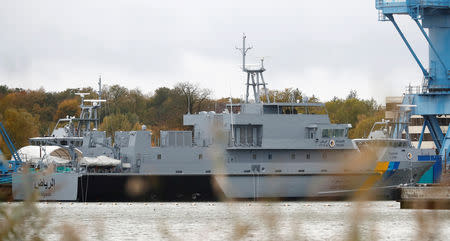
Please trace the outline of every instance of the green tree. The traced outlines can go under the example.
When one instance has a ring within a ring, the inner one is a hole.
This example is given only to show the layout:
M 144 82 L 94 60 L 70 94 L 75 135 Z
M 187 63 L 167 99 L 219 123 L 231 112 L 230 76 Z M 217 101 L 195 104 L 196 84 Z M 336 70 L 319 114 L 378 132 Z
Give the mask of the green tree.
M 5 85 L 0 85 L 0 98 L 1 98 L 10 92 L 9 88 Z

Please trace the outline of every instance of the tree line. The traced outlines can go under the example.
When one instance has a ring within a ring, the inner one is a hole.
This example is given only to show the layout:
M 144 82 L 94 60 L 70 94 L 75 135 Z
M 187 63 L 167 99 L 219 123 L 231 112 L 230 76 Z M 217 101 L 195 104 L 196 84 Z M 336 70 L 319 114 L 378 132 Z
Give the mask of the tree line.
M 168 129 L 183 130 L 189 128 L 182 125 L 183 114 L 189 113 L 197 113 L 201 111 L 211 111 L 222 112 L 229 102 L 229 98 L 212 99 L 212 91 L 189 82 L 180 82 L 171 88 L 165 87 L 158 88 L 152 93 L 144 93 L 138 89 L 128 89 L 119 85 L 105 86 L 100 97 L 106 100 L 99 113 L 100 124 L 99 129 L 105 131 L 109 137 L 116 131 L 122 130 L 124 131 L 141 129 L 141 125 L 146 125 L 155 136 L 159 136 L 159 131 Z M 95 99 L 99 97 L 96 91 L 92 87 L 69 89 L 58 92 L 47 92 L 43 88 L 36 90 L 27 90 L 19 88 L 10 88 L 1 84 L 0 89 L 0 120 L 4 125 L 17 148 L 28 145 L 28 138 L 36 136 L 46 136 L 50 135 L 58 119 L 68 116 L 78 116 L 80 112 L 80 97 L 75 93 L 90 93 L 85 98 L 90 99 Z M 359 98 L 354 90 L 345 98 L 334 97 L 331 101 L 324 102 L 332 123 L 350 123 L 353 127 L 349 133 L 349 138 L 360 138 L 367 135 L 373 123 L 380 120 L 384 117 L 384 109 L 372 99 L 366 100 Z M 311 102 L 319 102 L 318 98 L 314 96 L 306 99 L 300 89 L 289 88 L 282 90 L 272 90 L 268 92 L 270 102 L 300 102 L 304 101 Z M 10 154 L 3 140 L 0 137 L 0 149 L 9 158 Z M 233 103 L 238 103 L 243 100 L 233 97 Z M 266 100 L 266 96 L 262 96 L 261 100 Z

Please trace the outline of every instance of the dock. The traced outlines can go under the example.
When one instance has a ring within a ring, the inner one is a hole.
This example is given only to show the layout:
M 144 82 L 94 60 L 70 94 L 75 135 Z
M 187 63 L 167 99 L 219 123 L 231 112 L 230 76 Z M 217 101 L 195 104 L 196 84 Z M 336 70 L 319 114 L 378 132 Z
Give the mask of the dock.
M 447 172 L 447 175 L 443 175 L 441 181 L 440 185 L 428 185 L 418 186 L 398 187 L 398 197 L 397 201 L 400 202 L 400 208 L 403 209 L 450 209 L 450 176 Z

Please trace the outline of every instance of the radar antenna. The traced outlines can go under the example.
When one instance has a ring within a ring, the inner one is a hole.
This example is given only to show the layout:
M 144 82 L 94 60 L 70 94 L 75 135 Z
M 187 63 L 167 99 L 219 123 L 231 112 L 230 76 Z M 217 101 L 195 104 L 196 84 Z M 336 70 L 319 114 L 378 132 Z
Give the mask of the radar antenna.
M 249 96 L 250 86 L 252 86 L 254 97 L 256 104 L 261 102 L 260 93 L 261 85 L 264 90 L 264 94 L 268 103 L 270 103 L 266 85 L 267 85 L 264 80 L 263 73 L 265 71 L 264 64 L 264 58 L 260 58 L 261 64 L 255 67 L 246 66 L 245 62 L 247 53 L 253 47 L 246 47 L 246 36 L 247 35 L 243 34 L 242 43 L 243 44 L 242 48 L 236 48 L 241 52 L 242 56 L 242 70 L 247 73 L 246 94 L 245 103 L 249 103 L 248 98 Z
M 81 97 L 81 106 L 80 104 L 81 109 L 80 118 L 76 120 L 78 120 L 78 124 L 76 130 L 76 136 L 81 136 L 86 131 L 91 131 L 91 123 L 93 123 L 93 127 L 98 131 L 99 123 L 99 118 L 98 109 L 100 109 L 102 105 L 102 102 L 106 102 L 106 100 L 101 99 L 102 91 L 101 76 L 99 76 L 98 85 L 98 99 L 85 99 L 85 97 L 91 93 L 75 93 Z
M 89 93 L 75 93 L 75 95 L 77 95 L 81 97 L 81 103 L 85 102 L 84 101 L 85 96 L 91 94 Z

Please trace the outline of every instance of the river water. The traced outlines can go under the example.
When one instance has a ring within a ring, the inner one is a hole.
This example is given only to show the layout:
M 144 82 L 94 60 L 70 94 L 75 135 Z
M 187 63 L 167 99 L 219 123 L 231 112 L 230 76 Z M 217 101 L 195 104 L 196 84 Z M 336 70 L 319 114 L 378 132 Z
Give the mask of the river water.
M 228 202 L 170 203 L 37 203 L 38 211 L 48 214 L 46 218 L 47 222 L 40 234 L 45 240 L 73 240 L 77 238 L 84 240 L 236 240 L 241 238 L 247 240 L 346 240 L 358 238 L 365 240 L 447 240 L 450 235 L 450 210 L 401 210 L 398 203 L 393 201 L 378 201 L 376 202 Z M 20 205 L 15 202 L 7 205 Z

